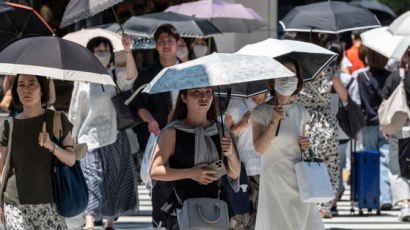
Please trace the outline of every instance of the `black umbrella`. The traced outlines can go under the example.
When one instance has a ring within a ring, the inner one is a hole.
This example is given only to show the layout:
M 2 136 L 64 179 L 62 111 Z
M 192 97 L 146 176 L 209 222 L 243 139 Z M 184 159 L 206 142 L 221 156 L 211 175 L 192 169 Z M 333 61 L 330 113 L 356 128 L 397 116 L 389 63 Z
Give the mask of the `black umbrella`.
M 52 35 L 53 31 L 49 25 L 45 21 L 33 8 L 26 6 L 7 2 L 7 4 L 13 8 L 14 10 L 5 11 L 0 14 L 0 51 L 10 44 L 17 40 L 28 37 L 39 36 Z
M 335 33 L 379 27 L 380 23 L 374 14 L 368 10 L 348 3 L 335 1 L 327 1 L 325 2 L 315 3 L 296 7 L 289 12 L 279 23 L 281 24 L 285 31 L 309 32 L 330 33 L 335 34 Z
M 27 74 L 43 76 L 51 79 L 77 81 L 91 82 L 95 83 L 115 85 L 111 77 L 93 53 L 79 44 L 60 38 L 49 36 L 35 37 L 22 39 L 5 48 L 0 54 L 0 74 L 8 74 L 12 75 L 21 74 Z
M 364 8 L 365 8 L 371 11 L 376 14 L 379 12 L 385 13 L 389 15 L 394 18 L 397 17 L 393 10 L 391 8 L 384 4 L 377 1 L 371 0 L 353 0 L 349 3 Z
M 161 26 L 160 25 L 168 23 L 174 26 L 178 31 L 182 37 L 196 37 L 205 38 L 213 36 L 221 33 L 211 22 L 205 19 L 200 19 L 189 16 L 179 14 L 171 12 L 159 12 L 161 13 L 144 14 L 146 15 L 132 17 L 123 24 L 124 31 L 128 34 L 140 36 L 152 37 L 157 27 Z
M 118 23 L 118 19 L 114 9 L 112 7 L 117 4 L 124 0 L 71 0 L 68 4 L 64 12 L 62 20 L 60 24 L 60 28 L 63 28 L 72 24 L 90 17 L 111 7 Z
M 12 7 L 3 1 L 1 0 L 0 3 L 0 13 L 11 10 L 13 10 L 13 7 Z
M 388 25 L 397 17 L 393 10 L 386 5 L 375 0 L 352 0 L 350 3 L 357 6 L 364 8 L 369 10 L 375 14 L 382 25 Z

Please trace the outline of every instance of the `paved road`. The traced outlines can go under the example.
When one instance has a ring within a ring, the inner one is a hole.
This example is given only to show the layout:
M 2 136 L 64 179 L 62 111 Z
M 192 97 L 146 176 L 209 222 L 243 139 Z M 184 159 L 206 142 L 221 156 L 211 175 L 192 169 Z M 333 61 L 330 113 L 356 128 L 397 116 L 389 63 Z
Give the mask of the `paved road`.
M 370 230 L 389 230 L 410 229 L 410 222 L 400 222 L 397 217 L 399 213 L 399 206 L 395 207 L 392 211 L 382 211 L 380 216 L 375 215 L 375 210 L 372 215 L 367 215 L 367 211 L 366 209 L 363 216 L 358 216 L 358 210 L 355 211 L 355 215 L 350 215 L 350 201 L 348 201 L 350 195 L 350 191 L 346 191 L 338 205 L 339 212 L 340 216 L 324 220 L 325 225 L 327 230 L 361 230 L 365 229 Z M 143 230 L 153 229 L 151 226 L 151 216 L 150 216 L 152 209 L 149 195 L 144 186 L 139 186 L 140 209 L 141 213 L 139 216 L 134 216 L 120 217 L 116 224 L 116 229 L 120 230 L 125 229 L 138 229 Z M 82 217 L 76 217 L 66 220 L 70 229 L 81 229 L 84 223 Z M 103 229 L 103 226 L 97 226 L 96 229 Z

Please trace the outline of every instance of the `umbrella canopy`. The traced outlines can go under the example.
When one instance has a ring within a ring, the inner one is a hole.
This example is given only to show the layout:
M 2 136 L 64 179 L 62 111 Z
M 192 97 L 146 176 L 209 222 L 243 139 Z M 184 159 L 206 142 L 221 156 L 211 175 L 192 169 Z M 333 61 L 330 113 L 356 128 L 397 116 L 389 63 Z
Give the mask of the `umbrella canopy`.
M 271 58 L 267 57 L 237 54 L 216 53 L 209 55 L 190 61 L 169 67 L 163 69 L 148 85 L 143 92 L 152 94 L 177 90 L 194 88 L 212 86 L 220 86 L 255 81 L 264 81 L 268 79 L 296 76 L 295 74 L 275 60 Z
M 68 4 L 64 12 L 62 20 L 60 24 L 60 28 L 63 28 L 79 21 L 83 20 L 109 8 L 123 1 L 124 0 L 71 0 Z
M 33 8 L 26 6 L 7 2 L 7 4 L 14 9 L 0 13 L 0 51 L 13 42 L 23 38 L 37 36 L 41 36 L 52 35 L 53 31 L 49 25 L 45 21 Z
M 327 33 L 339 33 L 349 31 L 372 28 L 376 27 L 380 27 L 380 23 L 374 14 L 368 10 L 348 3 L 335 1 L 328 1 L 322 2 L 295 7 L 279 22 L 281 24 L 285 31 L 312 32 Z
M 388 29 L 389 31 L 395 35 L 410 35 L 410 11 L 407 11 L 407 12 L 401 15 L 396 19 L 392 22 Z
M 0 54 L 0 74 L 26 74 L 37 75 L 59 80 L 81 81 L 111 85 L 115 85 L 111 77 L 93 53 L 79 44 L 56 37 L 48 36 L 46 37 L 38 37 L 26 38 L 18 41 L 5 48 Z
M 189 16 L 184 15 L 171 12 L 161 12 L 159 13 L 146 14 L 141 16 L 134 16 L 127 20 L 123 25 L 125 33 L 138 36 L 152 37 L 155 31 L 160 25 L 169 23 L 174 26 L 182 37 L 192 37 L 207 38 L 221 33 L 210 21 L 204 19 L 200 19 Z
M 378 12 L 384 13 L 389 15 L 394 18 L 396 17 L 396 15 L 392 9 L 386 5 L 377 1 L 371 0 L 352 0 L 350 3 L 357 6 L 368 9 L 377 15 Z
M 234 84 L 226 86 L 220 86 L 218 90 L 215 93 L 216 95 L 231 98 L 229 97 L 242 98 L 247 98 L 255 96 L 261 94 L 269 92 L 266 88 L 266 80 L 262 81 L 246 82 L 242 83 Z
M 270 38 L 265 40 L 257 43 L 247 45 L 240 49 L 237 53 L 241 54 L 261 56 L 266 56 L 274 58 L 285 56 L 295 59 L 299 63 L 301 67 L 301 73 L 304 81 L 308 81 L 313 80 L 334 58 L 338 55 L 330 51 L 321 47 L 311 43 L 289 40 L 281 40 Z
M 389 33 L 388 27 L 382 27 L 367 31 L 361 34 L 362 44 L 371 49 L 383 55 L 388 58 L 392 58 L 396 60 L 400 61 L 402 57 L 410 45 L 410 36 L 406 36 L 394 35 L 390 32 Z
M 104 37 L 108 39 L 109 39 L 113 46 L 114 52 L 118 52 L 124 50 L 121 39 L 120 35 L 111 31 L 99 28 L 94 28 L 96 29 L 84 29 L 74 32 L 68 34 L 63 37 L 63 39 L 64 39 L 75 42 L 85 47 L 86 47 L 87 43 L 93 38 L 98 37 Z
M 13 10 L 13 7 L 6 3 L 2 0 L 0 0 L 0 13 L 10 10 Z
M 221 32 L 232 32 L 249 33 L 267 25 L 264 19 L 259 15 L 252 9 L 244 7 L 242 4 L 225 2 L 213 0 L 203 0 L 171 6 L 164 11 L 167 12 L 173 12 L 196 17 L 199 18 L 209 19 Z

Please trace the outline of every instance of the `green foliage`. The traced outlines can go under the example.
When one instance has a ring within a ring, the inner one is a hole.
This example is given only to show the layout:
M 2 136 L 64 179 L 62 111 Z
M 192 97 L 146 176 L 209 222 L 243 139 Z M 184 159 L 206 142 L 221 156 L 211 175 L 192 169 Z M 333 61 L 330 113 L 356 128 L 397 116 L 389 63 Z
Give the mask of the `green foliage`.
M 377 0 L 380 2 L 388 6 L 398 15 L 399 15 L 405 12 L 410 10 L 410 0 Z

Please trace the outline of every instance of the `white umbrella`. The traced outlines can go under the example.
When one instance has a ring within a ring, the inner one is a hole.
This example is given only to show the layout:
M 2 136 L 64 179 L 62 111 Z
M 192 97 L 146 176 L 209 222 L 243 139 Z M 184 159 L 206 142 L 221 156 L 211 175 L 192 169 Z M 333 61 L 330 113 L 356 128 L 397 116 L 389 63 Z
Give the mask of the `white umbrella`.
M 99 28 L 94 28 L 92 29 L 82 29 L 78 31 L 70 33 L 64 36 L 63 39 L 64 39 L 75 42 L 85 47 L 90 40 L 96 37 L 104 37 L 108 39 L 112 43 L 114 51 L 115 52 L 123 51 L 124 50 L 121 39 L 121 35 L 118 34 L 108 30 Z
M 407 12 L 401 15 L 396 19 L 392 22 L 388 29 L 389 31 L 395 35 L 410 35 L 410 11 L 407 11 Z
M 219 53 L 213 53 L 213 54 L 180 64 L 165 68 L 150 82 L 143 92 L 152 94 L 177 90 L 194 88 L 212 86 L 221 86 L 247 82 L 258 81 L 284 77 L 292 77 L 296 75 L 274 59 L 267 57 L 237 54 Z
M 373 29 L 360 34 L 363 45 L 383 55 L 388 58 L 392 58 L 396 60 L 400 60 L 406 51 L 410 44 L 410 36 L 406 36 L 394 35 L 388 31 L 388 27 L 383 27 L 379 28 Z
M 295 59 L 301 66 L 301 73 L 304 81 L 312 80 L 338 55 L 333 52 L 311 43 L 289 40 L 281 40 L 270 38 L 265 40 L 257 43 L 247 45 L 240 49 L 237 53 L 240 54 L 263 56 L 274 58 L 285 56 Z

